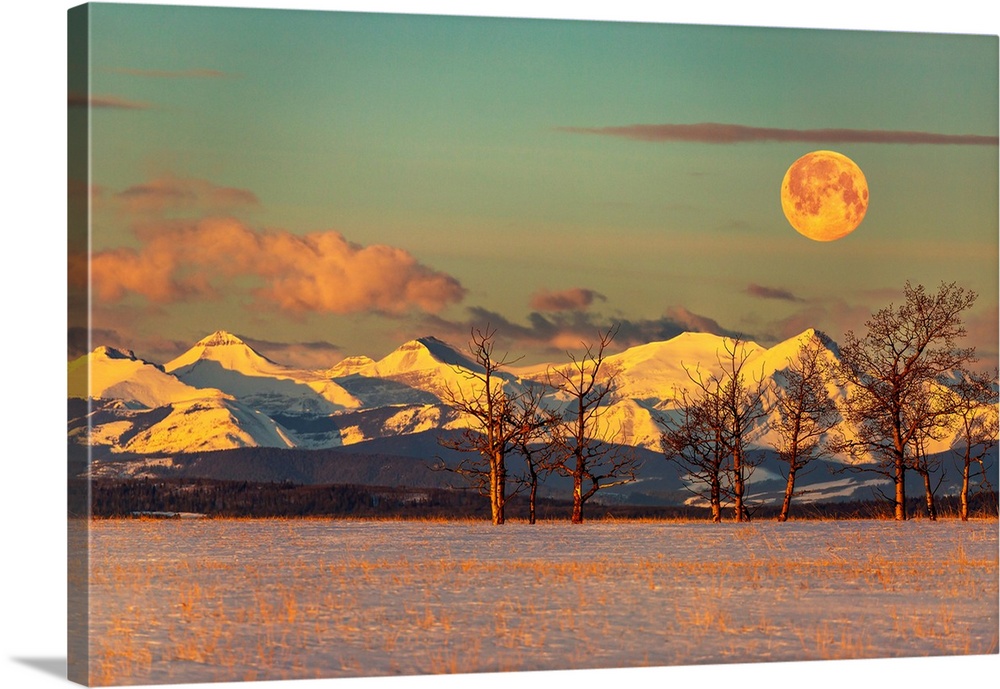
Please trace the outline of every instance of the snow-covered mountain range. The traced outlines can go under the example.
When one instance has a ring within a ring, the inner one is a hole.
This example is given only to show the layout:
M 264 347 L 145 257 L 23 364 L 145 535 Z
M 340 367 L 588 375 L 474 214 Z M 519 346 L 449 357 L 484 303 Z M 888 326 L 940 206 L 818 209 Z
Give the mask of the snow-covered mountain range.
M 461 429 L 469 423 L 445 403 L 450 393 L 469 389 L 477 382 L 469 373 L 481 370 L 468 354 L 431 336 L 409 341 L 378 361 L 364 356 L 351 356 L 328 370 L 303 370 L 272 362 L 235 335 L 220 330 L 195 343 L 190 349 L 163 366 L 137 358 L 132 352 L 102 346 L 69 364 L 70 398 L 91 399 L 88 424 L 77 418 L 74 433 L 79 442 L 90 444 L 132 454 L 176 454 L 243 447 L 322 449 L 431 430 Z M 658 451 L 661 428 L 655 418 L 668 410 L 678 388 L 691 386 L 688 371 L 714 372 L 726 344 L 724 338 L 704 333 L 686 333 L 665 342 L 649 343 L 606 357 L 604 369 L 615 374 L 618 387 L 603 418 L 605 428 L 615 429 L 617 441 Z M 836 357 L 836 346 L 820 333 L 810 330 L 768 349 L 747 341 L 747 371 L 769 378 L 786 367 L 803 341 L 817 338 L 825 345 L 824 356 Z M 527 383 L 544 381 L 547 372 L 565 362 L 501 371 L 502 383 L 516 390 Z M 561 402 L 553 393 L 546 402 L 556 408 Z
M 328 370 L 304 370 L 271 361 L 232 333 L 217 331 L 199 341 L 181 355 L 163 365 L 137 358 L 131 351 L 102 346 L 69 364 L 69 441 L 77 450 L 87 446 L 91 476 L 178 476 L 270 480 L 341 481 L 391 485 L 451 485 L 437 472 L 430 472 L 427 463 L 442 452 L 437 439 L 468 427 L 471 423 L 446 402 L 469 393 L 481 369 L 472 356 L 432 336 L 408 341 L 379 360 L 352 355 Z M 684 501 L 686 495 L 672 466 L 662 460 L 660 419 L 672 412 L 679 389 L 692 388 L 692 377 L 717 375 L 733 341 L 706 333 L 685 333 L 667 341 L 647 343 L 606 357 L 602 370 L 616 378 L 615 390 L 603 410 L 600 429 L 614 442 L 634 446 L 645 462 L 640 480 L 619 495 L 608 492 L 604 499 Z M 812 328 L 771 348 L 745 341 L 745 375 L 774 386 L 785 385 L 782 374 L 804 343 L 814 343 L 828 364 L 840 357 L 837 344 Z M 883 481 L 869 474 L 834 475 L 819 468 L 801 493 L 803 500 L 872 499 L 872 486 Z M 567 359 L 547 364 L 502 369 L 497 378 L 512 392 L 544 384 L 557 368 L 569 365 Z M 780 495 L 784 488 L 781 464 L 771 456 L 753 475 L 760 495 Z M 775 438 L 765 418 L 749 435 L 758 449 L 770 448 Z M 553 411 L 566 404 L 566 397 L 550 389 L 542 403 Z M 832 470 L 844 467 L 845 458 L 827 458 L 818 463 Z M 944 438 L 931 452 L 946 451 L 951 442 Z M 831 385 L 827 391 L 837 400 L 846 392 Z M 558 492 L 560 479 L 555 476 L 546 490 Z
M 481 383 L 476 374 L 482 370 L 472 355 L 431 336 L 407 342 L 377 361 L 365 356 L 350 356 L 328 370 L 306 370 L 275 363 L 232 333 L 217 330 L 165 365 L 139 359 L 132 351 L 102 346 L 69 364 L 70 442 L 99 448 L 101 456 L 119 455 L 162 456 L 251 447 L 314 450 L 337 448 L 390 438 L 403 439 L 425 433 L 459 431 L 472 423 L 447 403 L 449 399 L 469 398 Z M 670 340 L 639 345 L 606 357 L 601 371 L 615 378 L 614 393 L 608 397 L 595 434 L 608 441 L 661 453 L 662 419 L 673 411 L 679 390 L 693 388 L 693 379 L 719 374 L 734 340 L 706 333 L 684 333 Z M 769 348 L 747 340 L 740 343 L 746 381 L 763 380 L 769 395 L 785 384 L 783 375 L 805 343 L 814 344 L 829 365 L 840 357 L 836 343 L 819 331 L 809 330 Z M 501 368 L 495 378 L 514 394 L 529 385 L 548 390 L 542 405 L 556 412 L 568 402 L 564 394 L 545 386 L 556 370 L 570 365 L 568 360 L 525 367 Z M 776 438 L 766 417 L 748 434 L 752 447 L 772 448 Z M 927 446 L 931 453 L 948 450 L 952 440 L 946 437 Z M 846 391 L 829 384 L 828 393 L 837 401 Z

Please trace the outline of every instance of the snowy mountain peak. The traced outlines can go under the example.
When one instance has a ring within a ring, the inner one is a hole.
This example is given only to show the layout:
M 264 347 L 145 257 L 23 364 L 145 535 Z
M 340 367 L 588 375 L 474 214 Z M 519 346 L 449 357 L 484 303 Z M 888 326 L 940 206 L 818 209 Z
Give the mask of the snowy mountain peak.
M 726 342 L 732 342 L 733 338 L 708 332 L 699 332 L 689 331 L 681 333 L 666 341 L 675 345 L 682 345 L 697 346 L 705 348 L 709 348 L 721 346 Z M 747 344 L 756 344 L 747 340 Z
M 378 375 L 392 375 L 417 370 L 438 369 L 443 364 L 447 367 L 477 368 L 470 360 L 450 345 L 434 337 L 422 337 L 405 343 L 379 361 L 375 367 Z
M 833 339 L 824 332 L 810 328 L 806 332 L 811 334 L 812 337 L 818 340 L 825 347 L 839 357 L 839 347 Z
M 348 356 L 340 361 L 326 372 L 326 377 L 334 379 L 344 377 L 362 372 L 375 364 L 374 360 L 364 355 Z
M 804 343 L 811 340 L 816 341 L 824 348 L 830 352 L 836 360 L 840 358 L 840 351 L 839 346 L 835 340 L 822 331 L 810 328 L 799 336 L 800 342 Z
M 824 332 L 809 328 L 798 335 L 777 344 L 767 350 L 767 358 L 774 361 L 776 366 L 780 368 L 784 366 L 779 360 L 792 360 L 796 358 L 801 347 L 813 343 L 817 343 L 823 348 L 827 350 L 835 357 L 839 357 L 839 350 L 836 343 L 828 336 Z
M 246 371 L 256 371 L 278 367 L 275 363 L 260 354 L 238 337 L 221 329 L 200 340 L 190 349 L 164 366 L 166 372 L 173 372 L 205 360 L 218 362 L 223 368 Z
M 798 335 L 790 339 L 801 343 L 805 343 L 814 340 L 820 341 L 819 343 L 828 348 L 834 348 L 836 343 L 825 333 L 814 328 L 809 328 Z
M 219 397 L 221 393 L 214 389 L 199 389 L 185 384 L 172 375 L 164 372 L 160 366 L 137 358 L 131 350 L 100 346 L 91 353 L 69 363 L 68 370 L 69 397 L 116 400 L 133 407 L 137 405 L 148 408 L 160 407 L 184 400 Z
M 239 345 L 247 346 L 245 342 L 238 337 L 224 330 L 219 330 L 197 342 L 195 346 L 208 347 Z
M 164 369 L 189 385 L 200 388 L 209 387 L 218 389 L 239 401 L 265 413 L 306 413 L 327 414 L 347 408 L 357 407 L 360 402 L 321 371 L 295 369 L 274 362 L 260 354 L 238 337 L 225 331 L 217 331 L 197 343 L 189 350 L 165 365 Z
M 462 366 L 467 368 L 471 367 L 471 363 L 468 357 L 460 352 L 449 344 L 439 339 L 432 336 L 428 336 L 412 341 L 405 346 L 409 345 L 413 348 L 419 347 L 424 349 L 432 356 L 439 361 L 446 364 L 454 366 Z
M 103 345 L 96 348 L 93 353 L 96 356 L 111 359 L 136 360 L 136 357 L 133 351 L 129 349 L 122 349 Z

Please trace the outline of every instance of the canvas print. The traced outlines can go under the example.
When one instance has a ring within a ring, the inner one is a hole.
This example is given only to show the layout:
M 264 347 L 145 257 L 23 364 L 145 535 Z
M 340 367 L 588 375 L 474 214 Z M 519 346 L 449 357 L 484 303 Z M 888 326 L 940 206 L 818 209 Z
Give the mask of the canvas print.
M 68 630 L 70 679 L 90 686 L 998 654 L 997 390 L 998 333 L 998 39 L 993 36 L 90 3 L 69 10 Z

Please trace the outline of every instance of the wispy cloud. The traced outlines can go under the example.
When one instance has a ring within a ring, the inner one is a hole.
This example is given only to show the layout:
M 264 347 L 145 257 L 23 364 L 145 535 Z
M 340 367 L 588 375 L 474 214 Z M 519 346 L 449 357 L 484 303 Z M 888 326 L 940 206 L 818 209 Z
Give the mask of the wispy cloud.
M 92 348 L 104 345 L 118 348 L 129 349 L 131 345 L 122 338 L 117 331 L 111 329 L 89 328 L 81 326 L 70 326 L 67 331 L 68 359 L 73 360 L 90 352 Z
M 865 299 L 857 301 L 840 296 L 806 301 L 792 313 L 776 320 L 759 324 L 758 328 L 761 341 L 778 342 L 797 335 L 809 328 L 816 328 L 825 332 L 836 341 L 842 341 L 843 334 L 850 330 L 860 328 L 871 315 L 874 306 Z
M 897 130 L 877 130 L 834 128 L 811 129 L 770 128 L 733 124 L 711 123 L 690 124 L 635 124 L 624 126 L 594 127 L 559 127 L 559 131 L 573 133 L 621 137 L 644 141 L 657 142 L 671 141 L 722 144 L 769 141 L 780 142 L 838 143 L 913 144 L 952 145 L 980 145 L 997 146 L 1000 137 L 974 134 L 945 134 L 928 132 Z
M 337 345 L 324 341 L 298 342 L 279 342 L 249 338 L 244 340 L 256 350 L 271 359 L 287 365 L 308 369 L 327 369 L 343 358 L 342 349 Z
M 131 186 L 115 194 L 114 198 L 129 211 L 136 213 L 161 213 L 168 210 L 195 209 L 201 211 L 214 212 L 249 206 L 257 206 L 260 202 L 254 193 L 245 189 L 220 185 L 204 179 L 179 177 L 167 174 L 147 182 Z
M 752 283 L 747 286 L 745 291 L 749 295 L 758 298 L 780 300 L 795 302 L 803 301 L 788 290 L 777 288 L 773 288 Z
M 103 71 L 114 73 L 140 77 L 174 79 L 208 79 L 231 78 L 237 75 L 235 75 L 215 69 L 201 68 L 188 69 L 184 70 L 164 70 L 121 68 L 111 68 Z
M 679 328 L 679 331 L 671 336 L 685 332 L 704 332 L 718 335 L 735 336 L 741 334 L 722 327 L 717 321 L 707 316 L 697 314 L 682 306 L 674 306 L 667 309 L 663 318 L 656 322 L 662 327 L 667 326 Z
M 967 335 L 969 343 L 976 345 L 978 361 L 973 366 L 980 370 L 988 370 L 1000 366 L 1000 351 L 998 351 L 998 339 L 997 335 L 1000 330 L 1000 310 L 995 302 L 991 305 L 986 305 L 969 316 L 966 320 Z
M 527 316 L 527 324 L 516 322 L 498 312 L 479 306 L 467 308 L 468 319 L 464 321 L 449 321 L 434 315 L 425 317 L 425 328 L 451 341 L 460 342 L 467 338 L 471 328 L 481 328 L 488 324 L 497 329 L 497 338 L 513 351 L 535 350 L 557 355 L 569 350 L 578 350 L 584 343 L 593 343 L 598 333 L 614 325 L 618 325 L 618 332 L 613 348 L 620 350 L 632 346 L 670 339 L 685 332 L 696 331 L 731 336 L 740 334 L 720 326 L 713 318 L 697 314 L 682 306 L 669 307 L 660 318 L 643 319 L 610 318 L 604 315 L 583 311 L 571 311 L 543 314 L 535 311 Z
M 151 332 L 149 328 L 135 323 L 123 323 L 114 328 L 88 328 L 81 326 L 72 326 L 68 328 L 68 359 L 72 360 L 88 353 L 99 346 L 109 346 L 134 352 L 137 357 L 153 363 L 169 361 L 188 349 L 193 342 L 166 338 Z
M 101 109 L 112 109 L 145 110 L 150 109 L 154 106 L 145 102 L 129 100 L 118 96 L 104 96 L 75 93 L 71 92 L 68 97 L 68 106 L 71 108 L 83 108 L 87 107 Z
M 139 295 L 154 305 L 217 298 L 229 293 L 249 297 L 251 308 L 275 308 L 292 315 L 310 312 L 345 314 L 371 312 L 398 315 L 412 311 L 435 312 L 462 299 L 466 291 L 457 279 L 423 265 L 405 250 L 385 245 L 361 246 L 332 231 L 298 235 L 283 230 L 257 231 L 236 220 L 210 218 L 197 221 L 165 221 L 149 224 L 136 231 L 139 248 L 126 247 L 95 252 L 90 262 L 91 278 L 96 298 L 105 303 L 114 303 L 130 295 Z
M 584 309 L 590 306 L 596 299 L 602 301 L 607 300 L 605 296 L 593 290 L 584 288 L 572 288 L 564 290 L 556 291 L 540 290 L 531 296 L 530 302 L 531 308 L 541 311 L 552 312 Z

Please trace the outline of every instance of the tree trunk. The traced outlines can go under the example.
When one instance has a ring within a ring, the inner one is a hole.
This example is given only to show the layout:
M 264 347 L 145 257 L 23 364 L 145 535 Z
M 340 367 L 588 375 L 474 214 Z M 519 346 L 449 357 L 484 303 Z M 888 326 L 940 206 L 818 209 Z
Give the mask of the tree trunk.
M 745 519 L 745 512 L 743 500 L 744 496 L 744 483 L 742 453 L 737 449 L 733 454 L 733 467 L 734 479 L 733 484 L 734 502 L 735 522 L 743 522 Z
M 502 525 L 505 523 L 504 508 L 501 502 L 497 499 L 497 495 L 495 493 L 492 497 L 491 503 L 492 523 L 495 525 Z
M 504 460 L 502 456 L 495 456 L 491 468 L 491 474 L 490 478 L 491 484 L 490 489 L 492 520 L 494 525 L 503 525 L 505 520 L 506 478 L 506 474 Z
M 573 510 L 571 519 L 571 523 L 583 523 L 582 475 L 574 475 L 573 504 Z
M 937 517 L 933 491 L 931 485 L 931 481 L 929 472 L 925 471 L 922 474 L 925 491 L 927 516 L 932 521 L 936 521 Z
M 529 494 L 529 524 L 536 524 L 536 505 L 537 483 L 538 483 L 537 474 L 532 473 L 531 478 Z
M 712 514 L 712 521 L 715 523 L 720 523 L 722 519 L 721 508 L 721 488 L 718 473 L 715 473 L 712 477 L 710 492 L 710 502 Z
M 778 517 L 778 522 L 783 522 L 787 521 L 791 502 L 794 491 L 794 485 L 796 469 L 795 465 L 790 465 L 787 480 L 785 492 L 781 511 Z
M 895 471 L 894 475 L 895 491 L 895 496 L 894 517 L 896 521 L 905 521 L 907 518 L 905 501 L 906 503 L 905 484 L 905 465 L 901 456 L 895 460 Z
M 498 493 L 499 499 L 499 519 L 498 524 L 505 524 L 505 511 L 507 495 L 506 492 L 506 483 L 507 477 L 505 463 L 501 457 L 499 477 Z
M 969 509 L 969 495 L 970 473 L 970 462 L 966 460 L 963 467 L 963 475 L 962 486 L 960 496 L 961 503 L 960 510 L 960 517 L 961 521 L 968 521 Z

